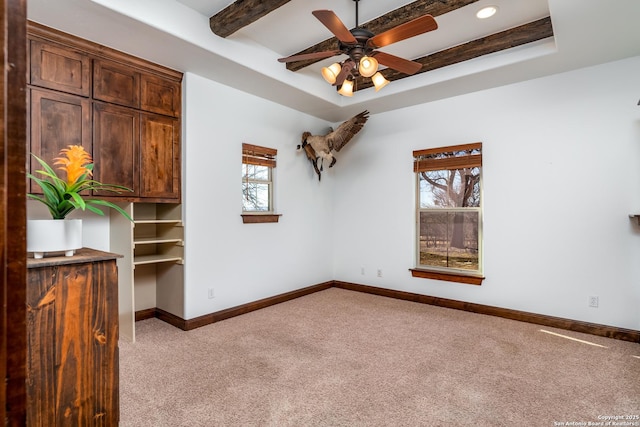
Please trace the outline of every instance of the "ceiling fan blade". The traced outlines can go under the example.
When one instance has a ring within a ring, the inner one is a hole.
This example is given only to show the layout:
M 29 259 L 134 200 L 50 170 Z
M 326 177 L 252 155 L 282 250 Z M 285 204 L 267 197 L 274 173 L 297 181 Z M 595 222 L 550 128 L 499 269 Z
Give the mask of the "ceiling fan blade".
M 371 54 L 373 55 L 380 64 L 409 75 L 412 75 L 419 71 L 422 67 L 422 64 L 417 62 L 408 60 L 400 57 L 383 52 L 376 51 Z
M 315 59 L 322 59 L 337 55 L 343 52 L 339 50 L 332 51 L 314 52 L 311 53 L 294 55 L 287 57 L 277 59 L 280 62 L 291 62 L 308 60 Z
M 423 16 L 397 26 L 373 37 L 367 41 L 367 47 L 374 48 L 374 49 L 382 47 L 434 30 L 438 28 L 438 25 L 432 15 L 425 15 Z
M 351 33 L 333 11 L 329 10 L 316 10 L 311 13 L 335 35 L 337 39 L 346 44 L 354 44 L 358 42 Z

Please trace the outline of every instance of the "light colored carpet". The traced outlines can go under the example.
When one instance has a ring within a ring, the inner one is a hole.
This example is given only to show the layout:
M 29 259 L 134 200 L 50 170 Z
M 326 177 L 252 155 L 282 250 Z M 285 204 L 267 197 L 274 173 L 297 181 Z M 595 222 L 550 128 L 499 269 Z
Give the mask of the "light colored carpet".
M 120 388 L 121 426 L 553 426 L 557 423 L 604 421 L 603 416 L 640 415 L 640 344 L 566 331 L 504 319 L 333 288 L 187 332 L 175 328 L 155 318 L 137 323 L 137 343 L 120 342 Z M 600 345 L 601 347 L 541 332 L 541 329 Z

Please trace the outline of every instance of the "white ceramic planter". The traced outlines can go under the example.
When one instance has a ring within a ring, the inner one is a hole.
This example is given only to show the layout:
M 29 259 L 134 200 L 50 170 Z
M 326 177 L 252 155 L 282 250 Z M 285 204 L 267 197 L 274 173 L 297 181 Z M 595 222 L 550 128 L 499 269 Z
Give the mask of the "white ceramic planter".
M 70 219 L 56 220 L 50 219 L 48 220 L 27 220 L 27 252 L 33 252 L 35 258 L 42 258 L 46 252 L 64 252 L 66 256 L 73 256 L 76 250 L 82 247 L 82 219 Z

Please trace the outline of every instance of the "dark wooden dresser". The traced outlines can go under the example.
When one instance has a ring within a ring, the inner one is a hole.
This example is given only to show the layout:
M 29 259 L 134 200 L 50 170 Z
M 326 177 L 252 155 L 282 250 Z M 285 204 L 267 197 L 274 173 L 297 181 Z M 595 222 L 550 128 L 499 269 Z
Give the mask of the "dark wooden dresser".
M 77 250 L 74 257 L 53 257 L 38 259 L 28 258 L 27 303 L 28 342 L 27 365 L 27 426 L 117 426 L 119 418 L 118 312 L 118 284 L 116 260 L 120 255 L 84 248 Z

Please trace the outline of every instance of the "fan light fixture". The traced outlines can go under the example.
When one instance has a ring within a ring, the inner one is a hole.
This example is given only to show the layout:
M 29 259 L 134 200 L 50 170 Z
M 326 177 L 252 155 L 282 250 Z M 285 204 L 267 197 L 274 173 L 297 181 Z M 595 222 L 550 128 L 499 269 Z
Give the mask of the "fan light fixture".
M 370 77 L 374 75 L 377 71 L 378 67 L 378 61 L 372 57 L 365 56 L 360 59 L 359 71 L 360 75 L 364 77 Z
M 336 81 L 337 77 L 340 72 L 342 68 L 340 64 L 338 63 L 334 63 L 328 67 L 323 67 L 321 72 L 323 77 L 328 83 L 333 85 Z
M 388 84 L 389 82 L 380 72 L 376 72 L 372 77 L 372 81 L 375 87 L 375 91 L 377 92 L 378 91 Z
M 353 96 L 353 81 L 351 80 L 345 80 L 342 85 L 340 89 L 339 88 L 338 93 L 344 96 L 350 97 Z
M 376 93 L 390 82 L 378 71 L 379 64 L 376 58 L 364 55 L 360 60 L 357 68 L 357 72 L 360 76 L 368 78 L 370 77 L 375 88 Z M 353 76 L 352 71 L 356 66 L 352 58 L 339 63 L 334 63 L 327 67 L 322 68 L 321 73 L 324 79 L 331 85 L 336 85 L 340 73 Z M 353 96 L 354 80 L 349 80 L 345 79 L 338 91 L 339 94 L 349 97 Z

